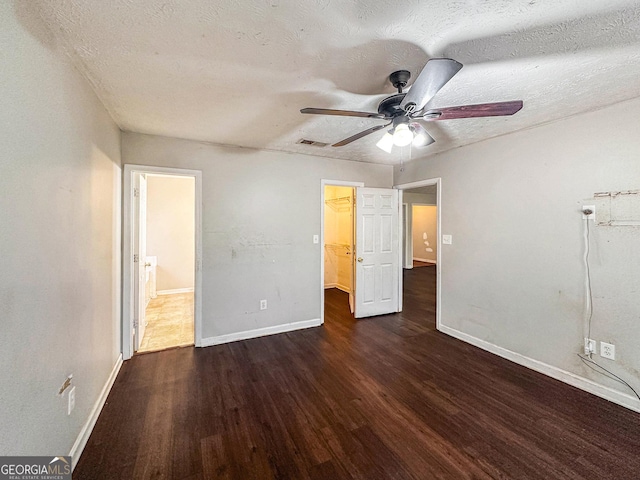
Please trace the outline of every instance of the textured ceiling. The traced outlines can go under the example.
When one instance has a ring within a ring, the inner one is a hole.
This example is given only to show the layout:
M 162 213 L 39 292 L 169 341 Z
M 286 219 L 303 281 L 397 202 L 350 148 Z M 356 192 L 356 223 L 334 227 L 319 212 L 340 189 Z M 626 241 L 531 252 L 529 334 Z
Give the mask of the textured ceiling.
M 65 46 L 122 130 L 193 139 L 202 141 L 380 163 L 394 163 L 420 157 L 640 96 L 640 7 L 637 0 L 541 0 L 391 1 L 273 0 L 250 1 L 226 0 L 15 0 L 15 8 L 24 16 L 36 14 L 47 24 L 58 42 Z M 380 131 L 344 147 L 315 147 L 295 143 L 301 138 L 333 143 L 376 124 L 381 120 L 302 115 L 299 108 L 312 107 L 376 111 L 379 100 L 395 91 L 387 82 L 388 73 L 401 68 L 411 70 L 414 80 L 428 59 L 441 56 L 453 57 L 465 66 L 431 101 L 429 108 L 520 99 L 524 100 L 524 109 L 512 117 L 451 120 L 425 124 L 437 143 L 422 149 L 397 149 L 389 155 L 375 147 Z

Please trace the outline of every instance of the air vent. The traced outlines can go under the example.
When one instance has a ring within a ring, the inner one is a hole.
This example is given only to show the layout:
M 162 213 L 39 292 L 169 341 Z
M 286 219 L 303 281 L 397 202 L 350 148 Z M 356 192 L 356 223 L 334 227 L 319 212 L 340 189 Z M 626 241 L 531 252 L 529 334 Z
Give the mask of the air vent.
M 328 143 L 321 142 L 305 139 L 301 139 L 296 143 L 300 144 L 309 145 L 319 147 L 324 147 L 328 145 Z

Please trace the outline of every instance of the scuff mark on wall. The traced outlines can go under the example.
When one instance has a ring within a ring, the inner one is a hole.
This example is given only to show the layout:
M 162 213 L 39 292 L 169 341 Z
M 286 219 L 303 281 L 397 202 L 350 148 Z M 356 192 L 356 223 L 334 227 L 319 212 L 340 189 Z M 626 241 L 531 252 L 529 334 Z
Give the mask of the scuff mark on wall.
M 593 201 L 596 207 L 596 225 L 601 226 L 640 226 L 640 190 L 625 190 L 621 191 L 599 192 L 595 193 L 593 199 L 588 201 Z

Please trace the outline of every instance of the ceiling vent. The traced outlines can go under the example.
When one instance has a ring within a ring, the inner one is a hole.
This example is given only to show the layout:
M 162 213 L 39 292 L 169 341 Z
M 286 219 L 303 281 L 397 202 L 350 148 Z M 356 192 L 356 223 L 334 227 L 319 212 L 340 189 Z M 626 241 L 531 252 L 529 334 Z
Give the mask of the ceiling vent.
M 301 139 L 297 142 L 298 144 L 309 145 L 319 147 L 324 147 L 328 145 L 328 143 L 321 142 L 305 139 Z

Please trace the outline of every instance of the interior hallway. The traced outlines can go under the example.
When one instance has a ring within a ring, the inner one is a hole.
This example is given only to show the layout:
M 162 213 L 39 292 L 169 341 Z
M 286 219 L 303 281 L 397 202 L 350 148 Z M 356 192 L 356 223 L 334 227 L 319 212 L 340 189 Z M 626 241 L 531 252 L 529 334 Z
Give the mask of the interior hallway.
M 288 478 L 292 479 L 387 478 L 415 479 L 436 478 L 637 478 L 640 473 L 640 415 L 435 331 L 435 268 L 419 268 L 405 271 L 404 313 L 357 320 L 349 314 L 346 294 L 336 289 L 326 291 L 326 323 L 321 327 L 198 349 L 184 348 L 137 356 L 124 363 L 73 476 L 78 479 L 145 478 L 203 479 Z

